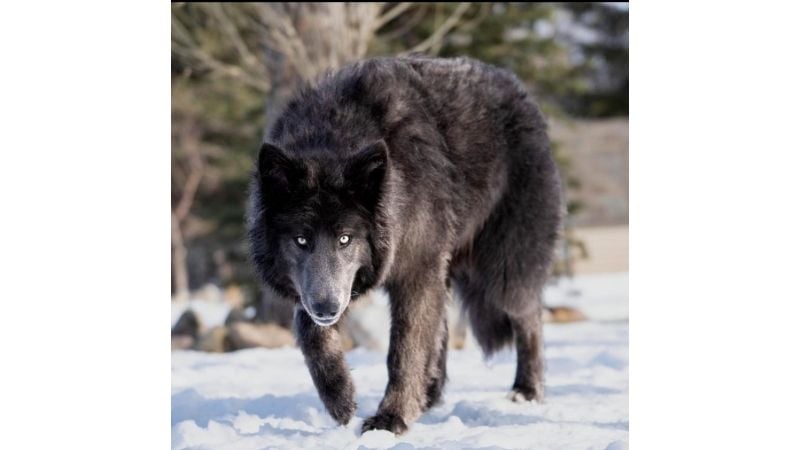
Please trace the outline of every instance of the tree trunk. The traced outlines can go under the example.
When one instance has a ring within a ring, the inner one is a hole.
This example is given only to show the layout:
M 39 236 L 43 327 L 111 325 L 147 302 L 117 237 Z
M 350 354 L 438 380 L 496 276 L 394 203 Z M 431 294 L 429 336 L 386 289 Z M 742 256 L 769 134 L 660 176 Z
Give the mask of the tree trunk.
M 172 241 L 173 253 L 172 258 L 173 280 L 175 288 L 175 294 L 174 298 L 177 300 L 188 300 L 189 296 L 189 285 L 187 263 L 187 253 L 180 227 L 180 222 L 177 216 L 173 212 L 172 217 Z

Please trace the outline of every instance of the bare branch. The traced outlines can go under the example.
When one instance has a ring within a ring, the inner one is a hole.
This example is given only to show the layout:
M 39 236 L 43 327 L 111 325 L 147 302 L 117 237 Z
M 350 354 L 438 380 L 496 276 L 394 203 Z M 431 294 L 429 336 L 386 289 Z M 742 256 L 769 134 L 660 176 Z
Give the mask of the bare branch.
M 269 92 L 271 88 L 271 84 L 267 75 L 262 72 L 255 74 L 249 73 L 238 66 L 226 63 L 220 61 L 204 50 L 202 46 L 195 42 L 191 34 L 179 20 L 173 15 L 172 21 L 173 41 L 172 51 L 212 71 L 239 81 L 262 92 Z
M 258 16 L 259 25 L 264 31 L 265 47 L 282 56 L 281 66 L 287 66 L 304 81 L 313 80 L 327 69 L 336 68 L 348 62 L 364 57 L 374 36 L 375 24 L 380 13 L 381 5 L 376 3 L 342 3 L 280 4 L 262 4 Z
M 265 70 L 253 53 L 252 53 L 239 32 L 238 28 L 225 10 L 224 4 L 220 3 L 210 3 L 209 7 L 215 18 L 220 24 L 222 29 L 225 33 L 231 42 L 244 63 L 266 77 Z
M 391 21 L 395 18 L 402 14 L 411 7 L 415 3 L 411 2 L 401 2 L 396 5 L 382 15 L 378 17 L 373 25 L 373 31 L 376 31 Z
M 194 142 L 189 145 L 192 149 L 190 155 L 190 172 L 182 191 L 181 197 L 178 204 L 173 213 L 174 217 L 177 218 L 179 224 L 183 222 L 188 215 L 194 200 L 196 194 L 205 171 L 205 163 L 197 148 L 198 143 Z
M 357 3 L 351 7 L 355 9 L 355 15 L 354 22 L 356 22 L 358 28 L 358 32 L 355 36 L 355 58 L 362 58 L 367 55 L 368 45 L 372 40 L 377 29 L 376 24 L 380 10 L 380 6 L 373 3 Z
M 309 57 L 308 52 L 294 25 L 292 18 L 285 8 L 277 8 L 275 4 L 264 4 L 261 10 L 260 19 L 266 29 L 270 47 L 287 58 L 289 63 L 304 80 L 311 80 L 315 75 L 312 62 Z
M 180 300 L 188 299 L 189 293 L 189 289 L 188 270 L 186 262 L 187 256 L 187 252 L 183 237 L 183 233 L 180 228 L 180 221 L 174 212 L 171 217 L 171 236 L 173 251 L 172 266 L 176 293 L 176 297 Z
M 480 3 L 480 7 L 478 15 L 474 18 L 460 25 L 459 28 L 464 31 L 470 31 L 474 30 L 477 26 L 487 18 L 491 10 L 491 3 L 485 2 Z
M 381 35 L 383 39 L 391 41 L 405 35 L 421 21 L 425 15 L 428 9 L 429 4 L 421 4 L 415 11 L 410 18 L 403 21 L 402 25 L 390 31 L 384 32 Z
M 443 40 L 447 33 L 449 32 L 458 25 L 461 18 L 464 15 L 471 5 L 471 3 L 466 2 L 462 2 L 436 31 L 424 41 L 408 51 L 403 53 L 404 54 L 427 51 L 433 48 L 440 48 Z

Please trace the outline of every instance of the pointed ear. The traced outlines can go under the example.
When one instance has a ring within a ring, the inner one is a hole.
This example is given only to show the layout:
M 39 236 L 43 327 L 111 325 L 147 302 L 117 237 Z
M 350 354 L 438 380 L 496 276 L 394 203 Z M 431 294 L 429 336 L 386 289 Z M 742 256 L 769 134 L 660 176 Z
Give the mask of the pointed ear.
M 349 159 L 345 173 L 345 182 L 349 191 L 371 211 L 373 211 L 380 197 L 384 180 L 388 169 L 388 148 L 386 142 L 382 139 L 365 147 Z
M 258 156 L 258 176 L 262 191 L 267 199 L 283 199 L 290 193 L 292 186 L 305 177 L 305 169 L 302 162 L 292 159 L 280 148 L 269 143 L 263 143 Z

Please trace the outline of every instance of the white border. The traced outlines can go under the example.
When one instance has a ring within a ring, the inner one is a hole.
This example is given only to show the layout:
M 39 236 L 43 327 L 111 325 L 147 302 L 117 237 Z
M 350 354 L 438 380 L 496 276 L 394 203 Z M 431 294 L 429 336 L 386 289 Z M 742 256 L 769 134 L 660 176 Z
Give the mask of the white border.
M 0 447 L 9 448 L 168 448 L 170 440 L 169 254 L 170 162 L 170 11 L 166 3 L 66 2 L 10 2 L 0 11 L 0 42 L 3 58 L 0 71 L 0 192 L 3 208 L 0 252 L 2 260 L 2 301 L 0 398 L 3 428 Z
M 798 443 L 795 428 L 799 373 L 797 360 L 800 294 L 798 290 L 798 201 L 800 73 L 798 63 L 797 7 L 789 4 L 688 2 L 678 3 L 639 2 L 630 8 L 631 30 L 630 193 L 631 447 L 645 449 L 678 448 L 787 448 Z

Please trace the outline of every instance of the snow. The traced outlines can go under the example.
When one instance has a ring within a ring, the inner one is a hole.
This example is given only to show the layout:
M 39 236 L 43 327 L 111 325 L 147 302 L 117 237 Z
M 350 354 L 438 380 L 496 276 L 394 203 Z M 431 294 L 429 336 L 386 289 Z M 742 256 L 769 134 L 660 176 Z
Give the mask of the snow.
M 513 379 L 516 360 L 512 351 L 501 352 L 486 362 L 474 344 L 462 351 L 449 351 L 448 365 L 449 379 L 442 404 L 428 411 L 401 437 L 383 431 L 359 432 L 362 421 L 375 412 L 386 384 L 385 353 L 356 349 L 346 355 L 356 387 L 358 407 L 355 418 L 346 426 L 339 426 L 328 416 L 315 391 L 298 348 L 250 349 L 221 355 L 179 350 L 172 353 L 172 445 L 173 449 L 368 448 L 482 448 L 627 449 L 628 435 L 628 361 L 627 274 L 580 276 L 573 282 L 547 288 L 546 297 L 548 305 L 576 305 L 592 320 L 569 324 L 546 324 L 545 329 L 546 382 L 545 403 L 513 403 L 506 398 Z
M 603 321 L 628 320 L 628 272 L 618 273 L 581 275 L 571 280 L 564 280 L 557 284 L 546 286 L 544 293 L 545 303 L 549 306 L 572 306 L 578 308 L 592 320 Z
M 210 328 L 223 325 L 231 309 L 229 305 L 223 302 L 215 301 L 210 301 L 198 299 L 191 299 L 193 300 L 182 302 L 172 302 L 171 315 L 172 327 L 176 324 L 181 315 L 187 310 L 191 310 L 199 316 L 204 326 Z

